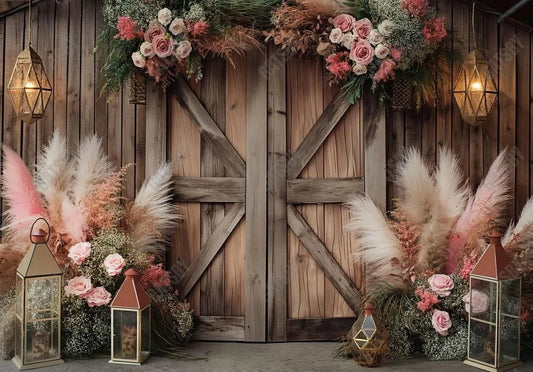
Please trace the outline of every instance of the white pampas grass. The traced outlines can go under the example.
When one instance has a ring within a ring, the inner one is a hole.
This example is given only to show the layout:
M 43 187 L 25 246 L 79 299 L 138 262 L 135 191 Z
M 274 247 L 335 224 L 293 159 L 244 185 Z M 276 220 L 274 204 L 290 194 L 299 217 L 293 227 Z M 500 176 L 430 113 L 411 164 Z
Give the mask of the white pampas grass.
M 164 244 L 168 238 L 168 234 L 174 227 L 179 218 L 175 208 L 171 203 L 172 197 L 170 191 L 172 184 L 172 169 L 170 164 L 164 164 L 148 179 L 144 182 L 135 199 L 130 211 L 130 215 L 137 219 L 142 218 L 144 222 L 137 220 L 137 223 L 130 223 L 131 229 L 130 233 L 133 239 L 135 248 L 144 252 L 149 252 L 159 257 L 164 256 L 165 249 Z M 145 227 L 151 226 L 153 231 L 158 231 L 159 234 L 150 233 Z
M 53 136 L 49 142 L 41 152 L 41 156 L 37 165 L 35 174 L 36 186 L 39 192 L 47 199 L 51 198 L 53 193 L 66 193 L 71 185 L 73 172 L 73 167 L 68 157 L 66 143 L 65 139 L 58 132 L 54 132 Z
M 443 210 L 443 215 L 454 222 L 462 213 L 469 197 L 469 191 L 464 183 L 463 175 L 460 168 L 458 158 L 452 152 L 442 147 L 439 152 L 439 166 L 436 172 L 435 177 L 440 203 Z
M 391 229 L 386 218 L 381 211 L 374 203 L 371 199 L 365 196 L 356 196 L 348 205 L 350 213 L 350 221 L 346 229 L 356 235 L 359 246 L 356 254 L 369 268 L 373 276 L 386 280 L 393 286 L 398 287 L 402 285 L 401 274 L 401 268 L 399 264 L 392 264 L 401 260 L 402 254 L 399 240 Z
M 72 190 L 72 195 L 75 202 L 78 203 L 86 196 L 91 186 L 104 180 L 109 175 L 110 167 L 108 160 L 101 147 L 101 141 L 95 134 L 93 136 L 86 138 L 80 145 L 76 158 L 76 167 L 74 175 L 74 184 Z

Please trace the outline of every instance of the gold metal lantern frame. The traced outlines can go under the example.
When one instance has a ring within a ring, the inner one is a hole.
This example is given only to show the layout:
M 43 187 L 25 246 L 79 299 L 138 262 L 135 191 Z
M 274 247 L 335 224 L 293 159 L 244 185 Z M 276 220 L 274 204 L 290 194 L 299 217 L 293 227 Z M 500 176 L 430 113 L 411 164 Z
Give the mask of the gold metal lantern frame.
M 32 225 L 31 242 L 32 246 L 17 268 L 16 283 L 15 328 L 15 342 L 13 362 L 20 370 L 24 370 L 62 364 L 61 355 L 61 302 L 62 272 L 46 244 L 48 234 L 41 230 L 34 233 Z

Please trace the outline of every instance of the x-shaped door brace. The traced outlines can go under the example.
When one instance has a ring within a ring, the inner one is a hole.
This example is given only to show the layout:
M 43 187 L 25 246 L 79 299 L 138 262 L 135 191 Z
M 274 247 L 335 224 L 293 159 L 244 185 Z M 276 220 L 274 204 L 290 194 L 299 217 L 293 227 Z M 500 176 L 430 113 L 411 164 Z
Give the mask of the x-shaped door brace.
M 185 80 L 178 75 L 175 86 L 175 96 L 188 114 L 204 140 L 212 146 L 213 151 L 224 165 L 230 177 L 174 177 L 176 199 L 181 202 L 222 203 L 235 203 L 215 229 L 198 254 L 191 263 L 178 285 L 181 299 L 186 297 L 222 247 L 224 243 L 245 214 L 245 199 L 246 195 L 245 184 L 246 164 L 231 144 Z M 322 114 L 298 148 L 287 162 L 287 204 L 324 203 L 343 203 L 356 193 L 364 191 L 364 182 L 361 178 L 323 179 L 296 179 L 350 107 L 348 100 L 339 94 Z M 362 298 L 360 292 L 304 218 L 292 204 L 287 206 L 287 223 L 302 242 L 317 264 L 353 310 L 358 312 Z

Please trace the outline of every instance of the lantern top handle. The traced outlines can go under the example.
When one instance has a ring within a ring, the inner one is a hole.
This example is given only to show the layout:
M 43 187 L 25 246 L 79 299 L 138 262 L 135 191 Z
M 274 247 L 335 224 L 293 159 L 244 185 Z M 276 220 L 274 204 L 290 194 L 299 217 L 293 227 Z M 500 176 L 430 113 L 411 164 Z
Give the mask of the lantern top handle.
M 43 243 L 47 243 L 49 239 L 50 231 L 50 226 L 46 219 L 41 217 L 34 221 L 31 227 L 30 234 L 30 241 L 34 244 Z M 39 229 L 34 234 L 34 228 L 36 224 L 40 220 L 44 221 L 48 229 L 47 233 L 41 229 Z

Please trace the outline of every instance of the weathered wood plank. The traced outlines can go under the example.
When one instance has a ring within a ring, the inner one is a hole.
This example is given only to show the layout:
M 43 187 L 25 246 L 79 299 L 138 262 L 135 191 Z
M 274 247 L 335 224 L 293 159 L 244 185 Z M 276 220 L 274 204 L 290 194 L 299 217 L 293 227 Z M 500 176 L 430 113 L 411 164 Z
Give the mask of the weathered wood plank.
M 218 127 L 216 123 L 183 77 L 178 76 L 173 88 L 176 93 L 175 96 L 180 102 L 182 106 L 189 114 L 193 122 L 197 127 L 201 134 L 204 140 L 210 144 L 219 158 L 224 164 L 230 176 L 241 177 L 245 177 L 245 165 L 244 161 L 239 155 Z
M 364 173 L 365 191 L 380 208 L 384 210 L 386 206 L 386 132 L 385 107 L 381 105 L 377 104 L 375 97 L 368 91 L 364 98 L 364 121 L 365 125 L 364 132 L 365 160 L 365 169 Z
M 68 2 L 55 3 L 55 18 L 54 69 L 53 94 L 54 103 L 53 108 L 54 116 L 54 130 L 58 131 L 65 136 L 67 135 L 67 83 L 68 59 L 69 5 Z
M 31 167 L 36 163 L 36 159 L 37 127 L 40 125 L 39 120 L 37 122 L 29 124 L 27 123 L 23 123 L 22 128 L 22 143 L 21 147 L 22 153 L 22 157 L 25 163 Z M 37 36 L 39 31 L 39 8 L 33 5 L 31 13 L 31 19 L 29 19 L 30 15 L 28 9 L 26 12 L 26 16 L 25 45 L 31 40 L 32 47 L 36 50 L 38 50 L 38 40 Z M 31 36 L 30 33 L 30 24 L 31 26 Z
M 136 114 L 135 105 L 129 103 L 130 86 L 129 81 L 123 85 L 122 114 L 121 149 L 121 165 L 123 166 L 130 165 L 125 176 L 125 186 L 123 191 L 123 195 L 132 200 L 135 196 L 135 152 L 136 131 L 135 126 Z
M 245 178 L 215 177 L 174 177 L 174 191 L 175 199 L 179 202 L 194 203 L 224 203 L 245 202 Z
M 399 197 L 401 191 L 394 179 L 396 166 L 399 161 L 403 156 L 405 143 L 404 138 L 405 129 L 404 122 L 404 112 L 399 110 L 389 110 L 386 115 L 387 127 L 387 140 L 386 144 L 387 148 L 386 178 L 387 184 L 387 210 L 391 210 L 394 208 L 394 204 L 393 200 Z
M 67 83 L 67 130 L 66 134 L 67 148 L 70 153 L 75 153 L 79 147 L 80 127 L 80 79 L 81 73 L 80 69 L 81 55 L 81 27 L 82 1 L 70 2 L 69 12 L 68 44 Z
M 245 256 L 246 222 L 244 217 L 226 241 L 224 248 L 224 298 L 225 304 L 224 315 L 229 316 L 244 316 L 245 308 Z M 232 59 L 232 63 L 226 63 L 226 136 L 242 158 L 246 161 L 246 97 L 244 93 L 246 89 L 246 58 L 238 56 Z M 226 211 L 230 209 L 232 204 L 226 204 Z
M 267 275 L 265 262 L 267 258 L 267 184 L 267 158 L 268 154 L 267 141 L 267 76 L 257 73 L 257 66 L 266 61 L 266 55 L 258 50 L 252 50 L 247 55 L 246 94 L 246 120 L 247 124 L 246 143 L 247 154 L 246 171 L 246 224 L 247 228 L 246 235 L 245 297 L 245 340 L 252 342 L 266 342 L 266 307 Z
M 101 138 L 107 138 L 107 95 L 100 94 L 105 83 L 100 73 L 101 68 L 105 57 L 100 47 L 95 52 L 95 66 L 96 70 L 95 83 L 95 126 L 94 133 Z M 98 34 L 104 25 L 102 12 L 104 0 L 96 0 L 96 18 L 95 22 L 96 31 Z M 107 154 L 107 141 L 102 141 L 102 146 Z
M 0 128 L 2 131 L 0 135 L 3 133 L 4 113 L 4 105 L 6 101 L 9 105 L 9 99 L 4 92 L 5 83 L 4 80 L 5 72 L 4 74 L 3 68 L 0 68 L 0 118 L 1 122 Z M 4 46 L 5 32 L 5 19 L 1 18 L 0 21 L 0 62 L 3 66 L 5 62 Z M 0 194 L 0 221 L 3 227 L 3 201 Z M 3 156 L 0 156 L 0 169 L 3 165 Z M 2 235 L 0 230 L 0 240 Z
M 327 277 L 339 292 L 354 312 L 357 313 L 361 310 L 362 298 L 361 294 L 355 285 L 335 260 L 323 243 L 294 206 L 289 205 L 287 214 L 289 226 L 296 235 L 303 243 L 311 255 Z
M 148 176 L 154 174 L 161 164 L 166 161 L 167 156 L 166 152 L 167 142 L 167 115 L 166 110 L 167 106 L 166 93 L 162 90 L 160 86 L 151 79 L 147 79 L 146 102 L 146 164 L 145 175 Z
M 287 181 L 287 203 L 294 204 L 307 204 L 330 203 L 345 203 L 358 193 L 364 192 L 364 182 L 363 178 L 326 178 L 322 179 L 295 179 Z
M 305 167 L 309 161 L 320 147 L 324 141 L 342 118 L 350 107 L 350 104 L 344 95 L 338 94 L 331 104 L 326 108 L 304 140 L 302 142 L 298 148 L 292 155 L 287 164 L 287 175 L 288 179 L 293 179 L 297 177 Z
M 178 284 L 178 287 L 180 299 L 184 299 L 189 293 L 218 252 L 222 247 L 224 243 L 244 214 L 245 210 L 243 203 L 236 203 L 226 215 L 222 221 L 218 225 L 211 235 L 209 239 L 202 248 L 197 256 L 193 260 L 186 271 Z
M 289 319 L 287 322 L 287 341 L 338 341 L 340 337 L 347 334 L 356 319 L 353 317 L 336 317 L 334 318 L 317 318 L 295 319 Z
M 245 341 L 244 330 L 244 316 L 199 316 L 197 322 L 193 337 L 196 340 L 219 341 Z
M 200 96 L 208 112 L 222 133 L 226 132 L 225 111 L 225 95 L 226 91 L 225 72 L 225 61 L 219 58 L 206 61 Z M 224 315 L 224 252 L 222 248 L 213 259 L 201 279 L 200 314 L 205 315 Z M 208 241 L 212 233 L 223 218 L 225 213 L 224 205 L 203 203 L 201 207 L 201 242 L 202 246 Z M 201 152 L 201 177 L 223 177 L 225 173 L 223 164 L 220 160 L 215 148 L 203 138 Z
M 122 89 L 116 94 L 114 94 L 107 100 L 107 137 L 103 137 L 103 142 L 107 142 L 107 153 L 110 163 L 115 167 L 119 168 L 121 165 L 121 159 L 122 155 L 121 151 L 122 127 L 122 98 L 123 94 Z
M 96 33 L 96 1 L 83 0 L 81 43 L 81 84 L 80 95 L 81 99 L 80 116 L 80 138 L 82 139 L 93 134 L 95 130 L 95 63 L 93 51 L 95 47 Z
M 143 104 L 137 104 L 135 110 L 136 110 L 135 129 L 135 188 L 136 194 L 141 187 L 145 179 L 146 150 L 146 106 Z
M 270 45 L 268 49 L 268 171 L 268 276 L 268 340 L 276 342 L 286 341 L 287 299 L 287 233 L 286 200 L 286 154 L 287 148 L 286 87 L 285 76 L 286 72 L 285 57 L 280 48 Z

